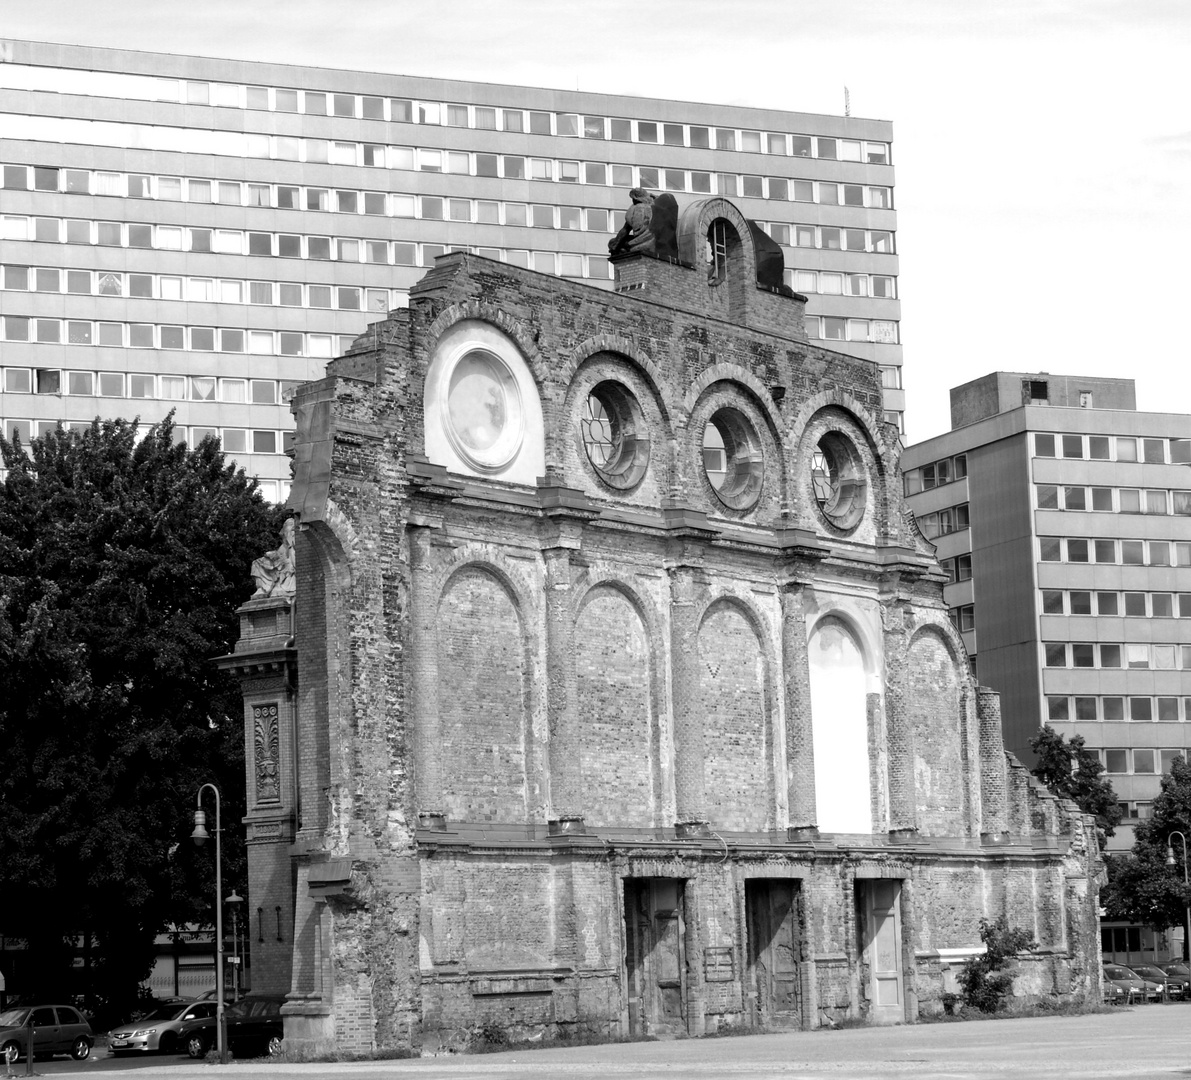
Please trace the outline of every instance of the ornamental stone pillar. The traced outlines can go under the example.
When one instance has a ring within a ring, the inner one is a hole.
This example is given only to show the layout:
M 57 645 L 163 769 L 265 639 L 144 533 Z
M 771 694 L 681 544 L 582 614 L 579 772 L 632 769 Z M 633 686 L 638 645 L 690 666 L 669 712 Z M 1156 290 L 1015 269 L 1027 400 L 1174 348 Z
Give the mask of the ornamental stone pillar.
M 908 838 L 917 832 L 917 806 L 914 767 L 914 741 L 909 696 L 913 688 L 909 685 L 907 669 L 910 609 L 904 600 L 883 601 L 881 610 L 886 681 L 886 720 L 888 735 L 889 805 L 889 830 L 894 836 Z

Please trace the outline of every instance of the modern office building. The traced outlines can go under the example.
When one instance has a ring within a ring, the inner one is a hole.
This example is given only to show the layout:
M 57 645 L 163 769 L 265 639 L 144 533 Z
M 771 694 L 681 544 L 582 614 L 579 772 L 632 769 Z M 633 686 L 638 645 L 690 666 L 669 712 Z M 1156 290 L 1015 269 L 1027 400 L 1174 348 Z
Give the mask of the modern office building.
M 908 503 L 951 577 L 944 595 L 982 683 L 1002 693 L 1006 748 L 1029 760 L 1028 740 L 1045 722 L 1068 736 L 1079 733 L 1099 753 L 1127 815 L 1109 848 L 1128 848 L 1133 841 L 1128 821 L 1145 816 L 1171 760 L 1191 743 L 1191 415 L 1137 412 L 1133 380 L 997 372 L 951 390 L 952 431 L 909 447 L 901 460 Z
M 673 192 L 681 205 L 710 194 L 726 194 L 786 249 L 787 284 L 807 296 L 807 330 L 827 345 L 882 365 L 886 414 L 899 423 L 903 407 L 890 123 L 856 118 L 18 41 L 0 42 L 0 157 L 3 167 L 0 415 L 7 429 L 35 435 L 43 425 L 132 413 L 151 423 L 172 409 L 189 439 L 217 430 L 229 450 L 279 498 L 288 484 L 289 389 L 314 377 L 368 325 L 407 303 L 408 290 L 441 253 L 462 248 L 506 263 L 613 287 L 606 251 L 634 187 Z

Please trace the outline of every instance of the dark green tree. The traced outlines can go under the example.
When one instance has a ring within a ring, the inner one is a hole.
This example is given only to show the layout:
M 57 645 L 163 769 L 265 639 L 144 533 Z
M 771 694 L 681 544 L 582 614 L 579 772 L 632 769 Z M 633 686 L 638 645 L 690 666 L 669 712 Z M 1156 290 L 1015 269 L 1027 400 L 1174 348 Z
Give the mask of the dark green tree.
M 1102 850 L 1108 838 L 1114 835 L 1115 827 L 1120 822 L 1122 814 L 1117 795 L 1109 781 L 1103 778 L 1104 769 L 1097 754 L 1086 749 L 1084 737 L 1075 734 L 1068 740 L 1047 724 L 1029 742 L 1038 760 L 1031 773 L 1055 795 L 1074 801 L 1082 811 L 1096 817 Z
M 1161 789 L 1153 804 L 1151 816 L 1138 821 L 1134 829 L 1134 845 L 1130 855 L 1112 857 L 1109 863 L 1109 881 L 1100 894 L 1108 918 L 1145 924 L 1157 930 L 1184 925 L 1190 893 L 1184 883 L 1184 853 L 1181 841 L 1171 839 L 1175 831 L 1180 831 L 1191 844 L 1191 767 L 1183 756 L 1174 759 L 1169 772 L 1161 777 Z M 1168 847 L 1174 856 L 1174 866 L 1167 865 Z
M 104 1018 L 129 1006 L 153 962 L 155 936 L 171 923 L 213 924 L 212 845 L 200 851 L 188 841 L 197 789 L 205 780 L 218 783 L 223 797 L 225 872 L 230 888 L 245 889 L 243 842 L 238 824 L 244 812 L 242 708 L 236 684 L 208 661 L 230 650 L 238 634 L 235 608 L 251 594 L 251 559 L 275 546 L 282 513 L 262 500 L 252 481 L 225 460 L 217 442 L 208 439 L 192 450 L 176 443 L 171 416 L 138 442 L 135 422 L 96 420 L 87 430 L 51 431 L 25 448 L 0 440 L 7 477 L 0 486 L 0 891 L 3 900 L 0 931 L 29 941 L 22 990 L 43 997 L 81 988 Z M 90 986 L 80 987 L 63 969 L 78 938 L 86 941 L 93 966 Z

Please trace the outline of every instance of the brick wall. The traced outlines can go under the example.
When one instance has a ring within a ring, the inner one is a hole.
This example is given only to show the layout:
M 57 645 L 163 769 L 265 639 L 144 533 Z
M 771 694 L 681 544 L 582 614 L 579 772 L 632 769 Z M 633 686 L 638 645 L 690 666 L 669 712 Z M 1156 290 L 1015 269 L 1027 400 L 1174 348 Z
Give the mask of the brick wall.
M 799 301 L 735 280 L 717 292 L 697 258 L 685 266 L 639 257 L 618 264 L 621 283 L 643 287 L 616 295 L 456 253 L 440 260 L 413 291 L 410 308 L 373 327 L 323 381 L 296 395 L 299 423 L 298 808 L 293 938 L 296 1054 L 324 1039 L 346 1051 L 445 1045 L 476 1025 L 500 1025 L 514 1034 L 625 1033 L 648 1003 L 630 1002 L 626 981 L 625 880 L 682 881 L 682 1024 L 689 1033 L 759 1020 L 748 1004 L 756 982 L 744 905 L 748 878 L 797 880 L 801 1025 L 871 1013 L 858 873 L 901 881 L 905 1020 L 939 1008 L 943 967 L 930 951 L 976 944 L 979 918 L 1004 912 L 1048 935 L 1053 983 L 1091 994 L 1096 861 L 1082 818 L 1032 788 L 1004 753 L 945 618 L 940 570 L 902 509 L 895 434 L 883 424 L 877 366 L 806 342 Z M 424 393 L 440 340 L 468 320 L 484 322 L 536 394 L 541 419 L 522 434 L 545 465 L 537 486 L 426 460 L 427 430 L 443 413 Z M 846 623 L 856 643 L 858 760 L 817 765 L 812 727 L 838 718 L 813 715 L 806 635 L 827 618 Z M 603 482 L 578 438 L 590 389 L 611 379 L 637 398 L 650 461 L 640 482 L 623 489 Z M 755 502 L 724 503 L 703 468 L 702 435 L 710 417 L 727 408 L 750 424 L 761 481 Z M 811 481 L 810 460 L 824 437 L 848 439 L 864 489 L 864 512 L 853 527 L 825 517 Z M 857 768 L 873 814 L 872 835 L 815 839 L 815 792 L 844 784 Z M 320 968 L 309 867 L 330 859 L 350 865 L 350 879 L 328 886 Z

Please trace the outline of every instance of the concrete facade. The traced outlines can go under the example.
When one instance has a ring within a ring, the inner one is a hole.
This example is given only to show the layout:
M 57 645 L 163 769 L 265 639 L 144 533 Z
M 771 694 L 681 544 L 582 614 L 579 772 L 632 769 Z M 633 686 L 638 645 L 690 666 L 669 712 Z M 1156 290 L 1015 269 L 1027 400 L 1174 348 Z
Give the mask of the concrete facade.
M 409 290 L 446 250 L 468 250 L 498 261 L 612 288 L 606 243 L 620 227 L 631 187 L 735 197 L 787 252 L 788 284 L 807 294 L 812 331 L 882 364 L 886 410 L 899 419 L 903 411 L 892 127 L 888 121 L 419 77 L 0 39 L 0 421 L 27 441 L 43 428 L 120 414 L 153 424 L 174 409 L 181 433 L 193 443 L 212 432 L 269 496 L 285 501 L 288 491 L 289 394 L 295 384 L 317 378 L 366 326 L 408 303 Z
M 1126 851 L 1132 844 L 1131 822 L 1146 815 L 1172 757 L 1191 749 L 1191 593 L 1183 592 L 1191 559 L 1191 415 L 1137 412 L 1133 380 L 999 371 L 952 390 L 952 431 L 907 448 L 902 457 L 908 505 L 933 543 L 950 579 L 943 592 L 981 681 L 1002 693 L 1006 748 L 1028 760 L 1028 741 L 1045 722 L 1067 736 L 1078 734 L 1099 754 L 1126 814 L 1109 847 Z
M 896 1024 L 941 1011 L 960 960 L 979 948 L 979 919 L 1002 916 L 1034 932 L 1042 948 L 1019 965 L 1018 993 L 1095 1000 L 1099 992 L 1096 897 L 1100 858 L 1089 819 L 1040 790 L 1002 747 L 998 695 L 976 686 L 943 601 L 940 567 L 903 507 L 896 427 L 883 423 L 878 365 L 807 342 L 802 295 L 758 285 L 752 233 L 736 206 L 714 198 L 680 207 L 677 262 L 636 254 L 616 257 L 617 291 L 609 293 L 460 253 L 443 258 L 411 291 L 409 307 L 370 329 L 322 380 L 299 389 L 293 509 L 299 517 L 294 634 L 270 683 L 253 665 L 276 655 L 276 627 L 249 605 L 245 633 L 229 663 L 243 673 L 249 731 L 272 701 L 291 734 L 279 736 L 271 767 L 249 764 L 252 879 L 270 889 L 291 865 L 293 919 L 266 965 L 288 992 L 286 1045 L 297 1054 L 453 1045 L 461 1031 L 500 1028 L 512 1037 L 710 1032 L 733 1027 L 811 1027 L 849 1017 Z M 289 813 L 280 836 L 255 831 Z

